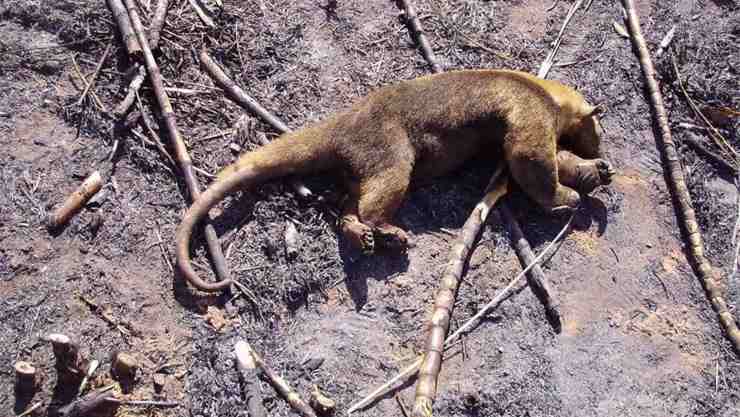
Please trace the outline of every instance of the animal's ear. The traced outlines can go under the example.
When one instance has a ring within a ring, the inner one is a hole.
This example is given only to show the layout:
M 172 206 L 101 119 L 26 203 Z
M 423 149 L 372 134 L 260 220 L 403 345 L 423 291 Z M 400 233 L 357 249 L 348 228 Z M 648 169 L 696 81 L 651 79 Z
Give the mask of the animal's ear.
M 588 116 L 597 116 L 605 113 L 607 109 L 605 105 L 603 104 L 598 104 L 592 108 Z

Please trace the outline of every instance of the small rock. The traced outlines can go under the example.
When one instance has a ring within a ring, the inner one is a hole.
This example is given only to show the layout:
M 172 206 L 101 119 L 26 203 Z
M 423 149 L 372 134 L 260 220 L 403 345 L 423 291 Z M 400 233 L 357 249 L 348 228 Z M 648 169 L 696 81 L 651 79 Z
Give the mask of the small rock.
M 303 363 L 304 370 L 305 369 L 308 371 L 313 371 L 317 369 L 322 366 L 325 360 L 325 358 L 321 357 L 312 357 L 308 359 Z

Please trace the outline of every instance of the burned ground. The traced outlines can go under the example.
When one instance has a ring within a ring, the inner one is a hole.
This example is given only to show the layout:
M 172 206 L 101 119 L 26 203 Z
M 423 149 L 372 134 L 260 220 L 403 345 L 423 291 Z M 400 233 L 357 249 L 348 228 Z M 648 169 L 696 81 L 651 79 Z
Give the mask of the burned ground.
M 328 201 L 327 205 L 298 200 L 283 183 L 269 184 L 227 199 L 216 224 L 234 274 L 256 297 L 234 299 L 232 312 L 223 311 L 228 298 L 194 293 L 172 271 L 174 231 L 186 206 L 184 185 L 176 170 L 150 144 L 113 126 L 90 98 L 76 106 L 82 87 L 74 67 L 89 76 L 110 41 L 113 49 L 93 88 L 103 105 L 111 109 L 121 99 L 130 66 L 105 3 L 86 0 L 0 2 L 0 313 L 0 408 L 8 414 L 26 407 L 14 397 L 12 364 L 20 359 L 33 361 L 45 377 L 33 401 L 44 401 L 38 416 L 69 398 L 57 389 L 50 347 L 39 339 L 49 332 L 64 332 L 80 340 L 84 355 L 101 359 L 104 365 L 92 386 L 107 384 L 110 352 L 120 348 L 135 353 L 143 367 L 133 398 L 152 398 L 152 375 L 166 374 L 164 397 L 183 402 L 178 410 L 120 409 L 119 415 L 246 416 L 231 353 L 235 339 L 245 338 L 304 395 L 315 384 L 340 403 L 340 411 L 414 359 L 422 346 L 424 321 L 453 237 L 480 196 L 492 169 L 484 163 L 473 164 L 456 175 L 412 192 L 399 213 L 400 224 L 413 232 L 416 242 L 407 259 L 389 256 L 362 258 L 337 241 L 335 222 L 342 190 L 329 177 L 307 177 L 308 185 Z M 436 410 L 438 416 L 545 415 L 592 416 L 737 415 L 740 410 L 740 363 L 720 331 L 716 318 L 687 262 L 664 179 L 639 67 L 628 41 L 614 32 L 613 21 L 621 22 L 621 10 L 614 2 L 595 0 L 588 11 L 575 14 L 549 77 L 577 87 L 591 102 L 607 104 L 605 153 L 620 171 L 612 186 L 597 191 L 545 271 L 559 295 L 565 323 L 561 334 L 553 332 L 537 299 L 524 286 L 452 352 L 443 367 Z M 377 86 L 429 73 L 428 67 L 410 39 L 393 2 L 385 0 L 309 1 L 226 1 L 222 10 L 209 0 L 217 28 L 203 26 L 187 0 L 171 2 L 158 60 L 171 93 L 177 117 L 203 184 L 236 156 L 230 145 L 253 149 L 258 134 L 275 135 L 259 121 L 247 136 L 231 131 L 244 112 L 224 97 L 201 70 L 191 47 L 204 47 L 256 99 L 295 129 L 340 109 Z M 705 131 L 684 128 L 688 124 L 701 125 L 682 96 L 670 59 L 674 57 L 690 96 L 707 106 L 740 108 L 740 14 L 736 2 L 701 0 L 636 0 L 651 51 L 675 23 L 678 29 L 670 50 L 656 60 L 675 138 L 680 143 L 690 137 L 713 147 Z M 537 72 L 571 4 L 564 1 L 457 1 L 421 0 L 414 2 L 437 55 L 445 68 L 508 68 Z M 731 270 L 737 193 L 731 175 L 683 145 L 680 152 L 712 262 L 726 274 Z M 452 328 L 472 315 L 521 269 L 495 213 L 481 238 L 460 291 Z M 44 229 L 45 214 L 95 168 L 107 179 L 101 196 L 56 236 Z M 554 237 L 563 222 L 541 214 L 519 193 L 511 201 L 532 247 L 540 250 Z M 295 259 L 286 259 L 282 242 L 286 221 L 296 224 L 301 249 Z M 370 416 L 401 415 L 396 402 L 389 396 L 359 414 Z M 265 382 L 262 390 L 271 415 L 290 415 L 288 407 Z M 738 119 L 729 119 L 721 129 L 732 145 L 738 148 Z M 147 86 L 140 96 L 148 113 L 157 105 Z M 195 260 L 202 274 L 210 269 L 200 246 Z M 398 392 L 411 405 L 413 383 Z

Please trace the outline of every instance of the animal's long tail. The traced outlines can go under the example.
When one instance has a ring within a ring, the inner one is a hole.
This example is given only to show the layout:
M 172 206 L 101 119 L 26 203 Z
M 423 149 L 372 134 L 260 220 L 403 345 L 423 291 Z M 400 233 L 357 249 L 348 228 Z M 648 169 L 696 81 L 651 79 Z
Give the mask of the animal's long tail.
M 331 168 L 337 163 L 333 145 L 327 134 L 328 127 L 324 125 L 305 128 L 297 132 L 285 134 L 259 149 L 245 154 L 237 161 L 220 172 L 217 180 L 207 188 L 186 212 L 176 233 L 176 263 L 179 270 L 192 285 L 203 291 L 216 291 L 224 289 L 231 284 L 231 280 L 210 283 L 201 279 L 192 267 L 190 259 L 190 240 L 194 227 L 209 211 L 214 206 L 228 194 L 242 187 L 252 187 L 268 180 L 292 175 L 319 171 Z

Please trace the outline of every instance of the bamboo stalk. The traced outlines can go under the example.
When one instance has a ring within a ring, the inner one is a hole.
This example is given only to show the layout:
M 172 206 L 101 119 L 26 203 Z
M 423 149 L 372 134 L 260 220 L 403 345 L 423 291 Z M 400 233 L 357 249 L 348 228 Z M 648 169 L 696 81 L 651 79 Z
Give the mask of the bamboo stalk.
M 141 53 L 142 49 L 133 30 L 129 16 L 121 0 L 106 0 L 107 3 L 117 23 L 118 28 L 127 51 L 129 55 Z
M 576 212 L 574 212 L 558 234 L 543 251 L 534 258 L 532 262 L 525 268 L 505 287 L 491 300 L 472 317 L 461 326 L 457 330 L 447 337 L 444 343 L 445 349 L 450 347 L 460 336 L 472 330 L 479 322 L 479 320 L 494 310 L 504 300 L 511 294 L 514 288 L 519 282 L 534 266 L 539 264 L 541 260 L 565 234 L 569 229 Z M 414 362 L 388 381 L 377 388 L 369 394 L 349 408 L 348 413 L 351 413 L 365 407 L 382 396 L 388 389 L 400 381 L 407 379 L 415 375 L 421 366 L 424 357 L 422 355 Z
M 103 184 L 101 175 L 97 170 L 90 174 L 77 189 L 71 194 L 67 198 L 64 203 L 51 213 L 47 219 L 47 227 L 51 230 L 57 229 L 64 225 L 75 215 L 80 212 L 86 203 L 101 189 Z
M 287 133 L 291 129 L 279 119 L 263 107 L 254 99 L 250 96 L 233 81 L 228 76 L 212 59 L 204 49 L 199 54 L 200 61 L 206 71 L 218 86 L 227 92 L 230 98 L 242 107 L 251 113 L 257 115 L 281 133 Z M 308 198 L 312 196 L 312 192 L 302 182 L 295 180 L 291 180 L 290 184 L 294 191 L 302 198 Z M 261 141 L 263 145 L 267 143 L 267 139 L 262 136 Z
M 154 14 L 149 27 L 149 45 L 150 49 L 157 49 L 158 47 L 162 29 L 164 25 L 169 3 L 169 0 L 158 0 L 156 5 Z
M 295 411 L 304 417 L 318 417 L 307 403 L 301 399 L 300 395 L 281 377 L 274 372 L 264 361 L 258 353 L 246 341 L 239 341 L 238 344 L 241 351 L 249 354 L 252 358 L 255 364 L 265 375 L 270 383 L 274 388 L 291 406 Z
M 133 28 L 141 47 L 148 74 L 157 99 L 169 138 L 175 151 L 175 156 L 189 192 L 191 201 L 195 201 L 200 195 L 200 190 L 189 154 L 178 128 L 175 114 L 164 88 L 163 80 L 158 66 L 149 46 L 134 0 L 125 0 L 126 5 Z M 212 225 L 209 217 L 204 228 L 208 248 L 216 274 L 220 281 L 215 283 L 199 283 L 202 285 L 196 285 L 199 289 L 208 291 L 221 290 L 230 287 L 233 282 L 224 257 L 216 232 Z
M 508 176 L 503 171 L 503 164 L 501 164 L 493 175 L 485 196 L 472 211 L 459 234 L 456 242 L 452 247 L 449 260 L 436 295 L 434 307 L 431 317 L 425 349 L 424 359 L 420 367 L 415 397 L 415 403 L 411 415 L 415 417 L 428 417 L 432 415 L 432 406 L 436 393 L 437 379 L 440 371 L 443 354 L 444 341 L 448 331 L 457 293 L 463 272 L 474 247 L 482 226 L 485 222 L 490 211 L 496 203 L 508 190 Z
M 397 0 L 397 3 L 404 9 L 405 19 L 409 29 L 411 37 L 418 45 L 425 59 L 430 66 L 433 73 L 440 73 L 442 70 L 428 40 L 425 35 L 419 18 L 410 0 Z
M 700 280 L 723 329 L 726 333 L 736 352 L 740 355 L 740 330 L 733 315 L 728 309 L 721 291 L 717 274 L 704 254 L 704 243 L 692 204 L 692 200 L 686 184 L 679 157 L 669 128 L 667 115 L 655 74 L 655 70 L 641 30 L 638 17 L 632 0 L 621 0 L 626 13 L 626 18 L 633 46 L 636 51 L 648 89 L 653 117 L 660 130 L 660 135 L 655 138 L 660 150 L 666 172 L 666 180 L 673 198 L 678 220 L 688 244 L 688 257 L 696 274 Z

